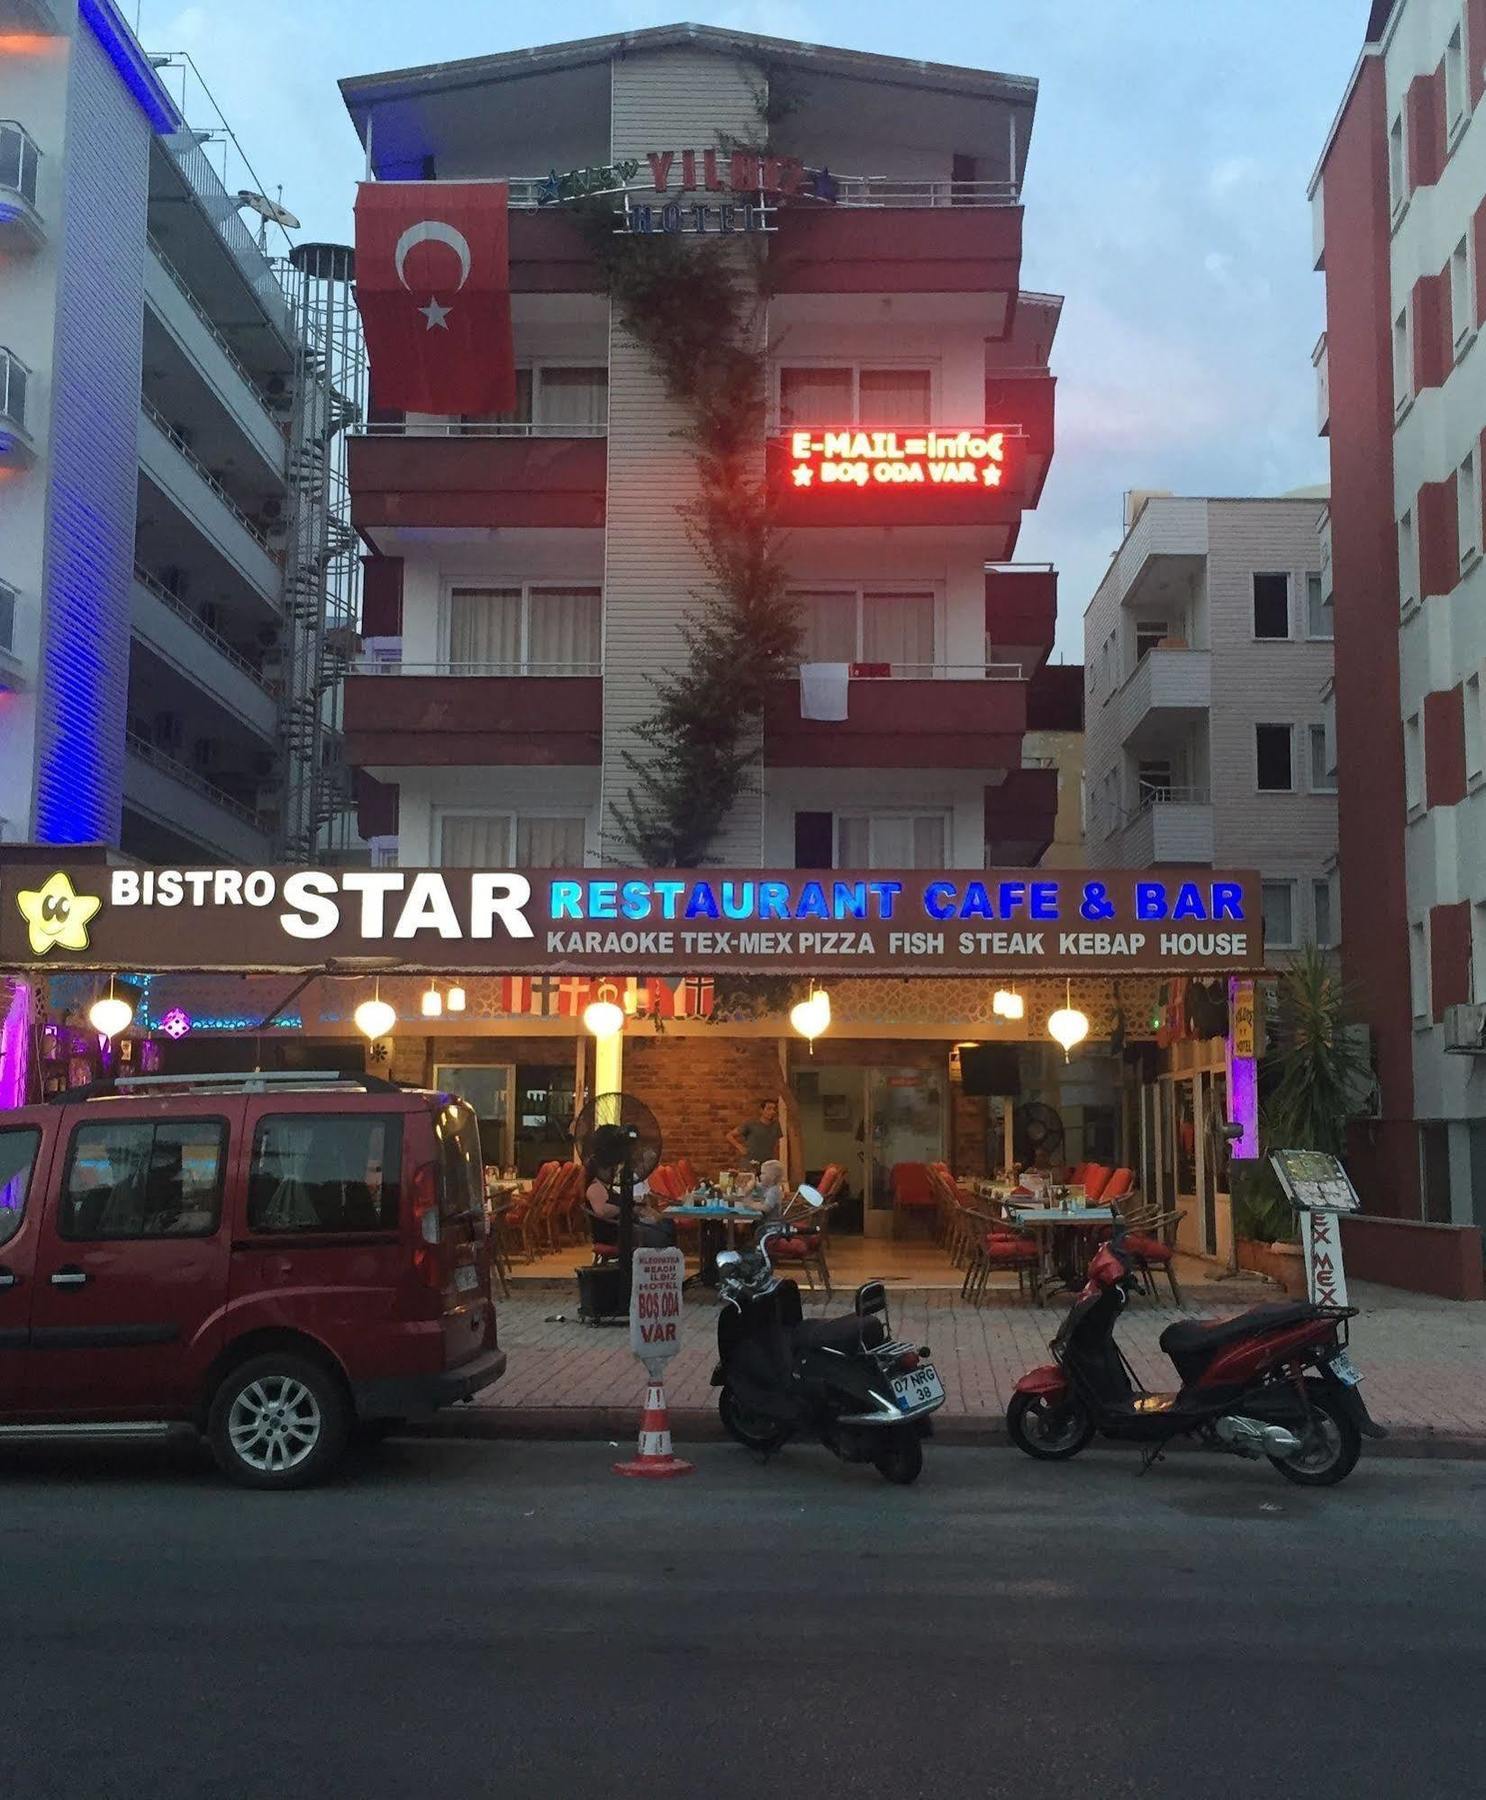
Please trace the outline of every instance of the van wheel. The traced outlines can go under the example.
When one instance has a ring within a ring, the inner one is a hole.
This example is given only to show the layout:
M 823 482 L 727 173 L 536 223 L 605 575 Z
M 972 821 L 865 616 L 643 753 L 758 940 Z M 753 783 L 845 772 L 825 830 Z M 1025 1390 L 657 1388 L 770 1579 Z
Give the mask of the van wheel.
M 208 1437 L 218 1465 L 230 1479 L 242 1486 L 274 1490 L 303 1488 L 324 1479 L 341 1456 L 349 1435 L 351 1409 L 335 1377 L 314 1361 L 286 1352 L 261 1355 L 232 1370 L 218 1389 L 209 1412 Z

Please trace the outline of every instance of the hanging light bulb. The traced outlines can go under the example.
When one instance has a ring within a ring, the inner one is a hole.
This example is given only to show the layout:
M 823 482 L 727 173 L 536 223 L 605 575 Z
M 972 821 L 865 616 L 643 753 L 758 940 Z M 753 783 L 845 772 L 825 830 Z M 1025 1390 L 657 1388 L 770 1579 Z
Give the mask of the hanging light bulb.
M 828 994 L 822 989 L 816 989 L 813 985 L 806 1000 L 799 1002 L 791 1009 L 790 1020 L 793 1028 L 810 1042 L 813 1051 L 813 1041 L 829 1027 L 831 1020 L 831 1008 Z
M 435 1018 L 442 1015 L 444 1005 L 443 998 L 435 985 L 431 983 L 429 989 L 424 992 L 421 997 L 421 1012 L 424 1017 Z
M 993 1014 L 1011 1021 L 1021 1020 L 1025 1014 L 1025 1003 L 1023 997 L 1011 989 L 998 989 L 993 996 Z
M 448 1013 L 463 1013 L 466 1009 L 467 1000 L 464 986 L 455 985 L 448 989 L 445 996 L 445 1007 Z
M 114 977 L 110 976 L 109 995 L 99 998 L 89 1011 L 89 1021 L 94 1030 L 111 1041 L 131 1026 L 134 1015 L 133 1009 L 128 1001 L 114 994 Z
M 1088 1037 L 1090 1026 L 1088 1017 L 1081 1011 L 1071 1006 L 1071 983 L 1065 983 L 1065 1006 L 1055 1011 L 1048 1019 L 1048 1031 L 1064 1050 L 1066 1063 L 1069 1059 L 1071 1049 Z
M 617 990 L 612 983 L 602 983 L 599 988 L 596 998 L 586 1007 L 583 1016 L 584 1027 L 597 1039 L 609 1039 L 618 1035 L 624 1028 L 625 1014 L 617 999 Z
M 397 1021 L 397 1015 L 394 1007 L 380 998 L 379 979 L 375 987 L 373 997 L 360 1003 L 354 1011 L 353 1020 L 359 1030 L 370 1040 L 382 1038 L 390 1034 Z

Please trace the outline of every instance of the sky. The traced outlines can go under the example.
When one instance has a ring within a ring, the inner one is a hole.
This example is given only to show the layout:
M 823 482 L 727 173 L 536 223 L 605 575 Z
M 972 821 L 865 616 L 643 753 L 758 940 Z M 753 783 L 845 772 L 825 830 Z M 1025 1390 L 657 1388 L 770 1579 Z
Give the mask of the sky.
M 1058 379 L 1055 457 L 1040 508 L 1024 522 L 1017 557 L 1055 563 L 1061 572 L 1057 658 L 1081 660 L 1083 612 L 1120 541 L 1123 493 L 1137 487 L 1193 494 L 1272 494 L 1327 479 L 1325 444 L 1316 434 L 1312 350 L 1322 325 L 1322 278 L 1313 272 L 1307 186 L 1361 45 L 1367 0 L 941 0 L 933 9 L 891 0 L 674 0 L 572 0 L 550 11 L 506 0 L 449 0 L 411 9 L 401 0 L 123 0 L 150 51 L 188 50 L 269 194 L 279 189 L 309 237 L 350 241 L 352 197 L 365 160 L 335 86 L 337 78 L 683 20 L 1035 77 L 1040 85 L 1025 187 L 1023 287 L 1067 296 L 1051 363 Z

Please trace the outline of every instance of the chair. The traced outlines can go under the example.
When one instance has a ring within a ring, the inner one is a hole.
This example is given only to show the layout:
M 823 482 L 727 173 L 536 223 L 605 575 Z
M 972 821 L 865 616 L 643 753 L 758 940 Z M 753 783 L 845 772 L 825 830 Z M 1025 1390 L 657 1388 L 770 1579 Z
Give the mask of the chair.
M 550 1204 L 549 1215 L 553 1235 L 565 1246 L 577 1245 L 583 1241 L 584 1234 L 581 1219 L 585 1194 L 582 1164 L 572 1163 L 563 1166 Z
M 545 1183 L 534 1187 L 531 1202 L 524 1223 L 524 1237 L 535 1256 L 535 1246 L 540 1245 L 548 1251 L 555 1252 L 561 1247 L 558 1237 L 558 1225 L 562 1204 L 571 1183 L 576 1182 L 582 1189 L 582 1166 L 577 1164 L 555 1162 L 549 1165 L 550 1173 Z
M 553 1160 L 541 1165 L 530 1189 L 516 1197 L 503 1219 L 512 1243 L 519 1234 L 522 1255 L 528 1262 L 535 1259 L 536 1229 L 540 1216 L 536 1211 L 537 1204 L 556 1175 L 561 1165 Z
M 1169 1282 L 1174 1304 L 1181 1305 L 1181 1294 L 1174 1267 L 1175 1249 L 1170 1241 L 1185 1214 L 1185 1210 L 1175 1210 L 1141 1219 L 1138 1228 L 1132 1231 L 1127 1227 L 1123 1243 L 1152 1298 L 1156 1297 L 1154 1273 L 1164 1272 Z
M 1030 1280 L 1034 1298 L 1040 1298 L 1039 1266 L 1040 1252 L 1037 1242 L 1011 1232 L 1004 1221 L 977 1210 L 967 1209 L 977 1229 L 961 1291 L 962 1297 L 978 1305 L 984 1297 L 991 1274 L 999 1270 L 1014 1270 L 1017 1275 L 1019 1295 L 1025 1294 Z
M 938 1210 L 938 1202 L 930 1177 L 928 1165 L 920 1162 L 903 1162 L 893 1165 L 888 1176 L 892 1194 L 895 1234 L 900 1221 L 906 1217 L 923 1217 Z
M 682 1197 L 695 1192 L 700 1184 L 693 1165 L 687 1157 L 679 1157 L 674 1165 L 682 1184 Z
M 1100 1200 L 1113 1172 L 1109 1167 L 1095 1163 L 1090 1163 L 1085 1170 L 1084 1180 L 1085 1198 L 1090 1201 Z
M 1067 1183 L 1071 1186 L 1084 1186 L 1090 1166 L 1086 1161 L 1069 1167 L 1067 1177 Z
M 648 1178 L 648 1186 L 651 1194 L 668 1201 L 680 1201 L 688 1190 L 678 1170 L 673 1165 L 659 1165 Z
M 767 1247 L 770 1260 L 776 1264 L 791 1264 L 799 1268 L 809 1281 L 811 1294 L 816 1292 L 818 1275 L 828 1303 L 832 1297 L 833 1287 L 826 1253 L 830 1216 L 834 1206 L 829 1202 L 805 1218 L 786 1220 L 792 1227 L 790 1235 L 773 1238 Z
M 1134 1179 L 1133 1171 L 1127 1167 L 1115 1169 L 1102 1189 L 1098 1199 L 1105 1203 L 1111 1203 L 1129 1193 L 1133 1187 Z

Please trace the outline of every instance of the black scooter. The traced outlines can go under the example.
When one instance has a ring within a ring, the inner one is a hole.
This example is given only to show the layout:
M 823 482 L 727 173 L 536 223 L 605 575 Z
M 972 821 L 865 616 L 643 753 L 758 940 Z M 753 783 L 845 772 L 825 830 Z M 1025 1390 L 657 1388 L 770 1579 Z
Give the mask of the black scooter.
M 858 1288 L 852 1314 L 837 1319 L 804 1321 L 797 1283 L 774 1272 L 768 1253 L 770 1241 L 797 1228 L 786 1222 L 766 1226 L 752 1251 L 723 1251 L 717 1259 L 722 1307 L 718 1322 L 718 1362 L 712 1376 L 723 1426 L 736 1441 L 767 1458 L 795 1437 L 811 1434 L 845 1462 L 871 1462 L 888 1481 L 904 1485 L 914 1482 L 922 1470 L 922 1438 L 930 1433 L 930 1415 L 945 1403 L 944 1389 L 925 1348 L 892 1339 L 885 1287 L 877 1280 Z M 799 1190 L 806 1204 L 824 1204 L 808 1189 Z

